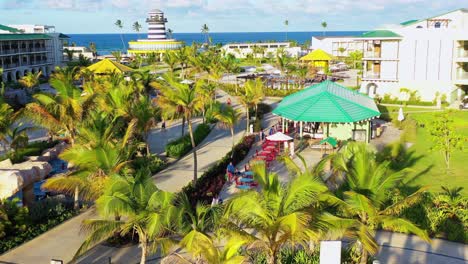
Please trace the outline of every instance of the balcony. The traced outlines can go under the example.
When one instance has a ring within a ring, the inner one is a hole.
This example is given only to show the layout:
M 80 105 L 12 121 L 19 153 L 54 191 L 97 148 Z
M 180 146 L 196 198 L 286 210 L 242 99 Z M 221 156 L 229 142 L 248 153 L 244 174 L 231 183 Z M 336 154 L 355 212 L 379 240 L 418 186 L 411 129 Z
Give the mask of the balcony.
M 462 72 L 458 72 L 455 77 L 455 81 L 454 79 L 455 84 L 464 85 L 468 85 L 468 72 L 464 71 Z
M 162 18 L 155 17 L 151 18 L 147 18 L 146 20 L 146 23 L 167 23 L 167 19 L 166 18 Z
M 399 80 L 395 77 L 392 77 L 380 75 L 382 74 L 378 72 L 364 72 L 363 75 L 363 80 L 366 81 L 396 81 Z
M 0 51 L 0 56 L 16 54 L 22 54 L 33 53 L 44 52 L 48 52 L 46 48 L 45 47 L 43 48 L 35 48 L 17 49 L 5 49 Z
M 381 52 L 379 51 L 365 51 L 364 54 L 364 58 L 381 58 Z

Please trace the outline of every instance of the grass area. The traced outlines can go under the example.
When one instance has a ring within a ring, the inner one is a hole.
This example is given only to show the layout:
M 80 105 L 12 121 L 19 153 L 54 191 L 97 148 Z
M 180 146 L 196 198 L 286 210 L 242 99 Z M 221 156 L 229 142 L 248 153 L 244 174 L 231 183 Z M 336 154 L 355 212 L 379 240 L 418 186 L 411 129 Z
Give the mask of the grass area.
M 412 167 L 413 171 L 407 184 L 414 186 L 429 186 L 432 191 L 441 191 L 441 186 L 460 187 L 464 187 L 463 194 L 468 196 L 468 173 L 466 172 L 468 168 L 467 164 L 468 158 L 468 141 L 465 141 L 465 146 L 464 151 L 458 151 L 454 152 L 451 160 L 451 168 L 447 173 L 442 154 L 437 151 L 431 151 L 432 139 L 428 128 L 434 118 L 435 114 L 433 110 L 425 108 L 409 107 L 404 107 L 403 109 L 408 118 L 416 120 L 416 125 L 409 128 L 406 136 L 406 140 L 415 144 L 408 149 L 413 152 L 414 157 L 420 157 Z M 468 111 L 460 111 L 456 110 L 452 115 L 458 134 L 462 135 L 468 138 Z M 399 107 L 387 107 L 390 116 L 394 121 L 397 117 Z

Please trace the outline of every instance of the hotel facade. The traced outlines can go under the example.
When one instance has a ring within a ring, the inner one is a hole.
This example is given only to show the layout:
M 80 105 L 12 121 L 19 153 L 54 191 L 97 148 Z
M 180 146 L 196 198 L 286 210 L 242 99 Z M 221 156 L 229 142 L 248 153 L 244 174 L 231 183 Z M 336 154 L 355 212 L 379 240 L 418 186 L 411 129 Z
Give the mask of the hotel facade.
M 404 100 L 408 97 L 407 93 L 401 91 L 401 87 L 417 92 L 423 101 L 434 101 L 436 97 L 445 95 L 448 102 L 453 102 L 461 98 L 468 93 L 468 9 L 459 9 L 448 13 L 429 18 L 407 21 L 388 30 L 378 30 L 367 32 L 353 39 L 353 46 L 362 46 L 363 56 L 363 70 L 360 91 L 374 97 L 388 95 Z M 342 39 L 335 37 L 326 41 L 333 43 L 329 47 L 335 46 L 342 42 L 349 42 L 349 37 Z M 324 49 L 322 42 L 313 40 L 312 48 L 319 46 Z M 335 55 L 330 48 L 326 51 Z
M 18 80 L 29 72 L 36 73 L 40 71 L 45 76 L 50 75 L 55 68 L 62 65 L 63 61 L 63 42 L 68 36 L 55 32 L 54 26 L 34 25 L 9 25 L 11 26 L 0 25 L 0 66 L 3 70 L 3 74 L 0 76 L 3 81 L 8 82 L 13 82 Z

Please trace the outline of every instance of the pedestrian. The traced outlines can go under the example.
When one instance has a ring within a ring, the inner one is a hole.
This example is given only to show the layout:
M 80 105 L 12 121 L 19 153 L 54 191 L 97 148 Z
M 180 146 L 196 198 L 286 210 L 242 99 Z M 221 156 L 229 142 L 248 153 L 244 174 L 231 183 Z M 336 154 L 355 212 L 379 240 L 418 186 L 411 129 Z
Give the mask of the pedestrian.
M 263 130 L 261 130 L 260 135 L 261 141 L 264 141 L 265 139 L 265 134 Z
M 229 96 L 227 100 L 227 105 L 230 106 L 231 106 L 231 99 Z
M 166 129 L 166 123 L 164 119 L 162 122 L 161 128 L 163 129 L 161 130 L 164 130 Z
M 226 172 L 228 176 L 228 180 L 231 182 L 235 174 L 235 169 L 236 171 L 234 164 L 233 166 L 232 160 L 227 167 Z
M 269 135 L 273 135 L 274 133 L 274 126 L 272 126 L 269 131 Z

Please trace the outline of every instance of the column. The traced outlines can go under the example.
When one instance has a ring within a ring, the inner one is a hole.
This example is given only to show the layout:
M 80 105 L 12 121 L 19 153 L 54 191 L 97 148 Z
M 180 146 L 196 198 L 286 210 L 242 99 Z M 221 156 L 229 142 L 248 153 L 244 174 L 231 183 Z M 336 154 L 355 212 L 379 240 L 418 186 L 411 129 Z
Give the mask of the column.
M 303 121 L 300 121 L 300 138 L 304 137 L 303 136 Z
M 285 122 L 284 118 L 281 118 L 282 122 L 282 132 L 285 133 Z

